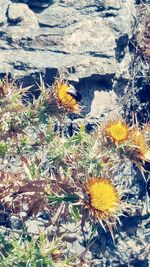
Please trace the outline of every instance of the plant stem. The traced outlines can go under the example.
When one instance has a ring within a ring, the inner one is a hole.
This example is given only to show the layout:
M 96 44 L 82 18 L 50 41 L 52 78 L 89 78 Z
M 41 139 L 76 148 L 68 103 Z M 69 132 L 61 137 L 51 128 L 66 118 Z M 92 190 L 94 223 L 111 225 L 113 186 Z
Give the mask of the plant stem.
M 80 201 L 79 200 L 79 196 L 74 194 L 71 195 L 61 196 L 47 195 L 48 201 L 51 202 L 64 202 L 62 201 L 67 202 L 71 202 L 72 203 Z

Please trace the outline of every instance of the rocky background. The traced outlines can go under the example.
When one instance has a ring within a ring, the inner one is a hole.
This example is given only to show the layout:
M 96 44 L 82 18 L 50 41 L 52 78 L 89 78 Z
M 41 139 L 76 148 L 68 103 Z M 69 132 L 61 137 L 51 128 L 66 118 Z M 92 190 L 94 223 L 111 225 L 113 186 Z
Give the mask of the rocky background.
M 130 79 L 130 75 L 129 71 L 131 62 L 131 55 L 129 52 L 129 42 L 133 36 L 135 30 L 136 20 L 135 0 L 85 0 L 81 1 L 75 0 L 64 0 L 30 1 L 0 0 L 1 5 L 0 18 L 0 51 L 0 72 L 3 73 L 7 72 L 12 74 L 13 77 L 22 78 L 25 85 L 33 84 L 39 77 L 39 73 L 43 74 L 47 83 L 51 84 L 58 72 L 64 77 L 71 81 L 82 94 L 82 104 L 87 107 L 83 110 L 83 114 L 90 113 L 91 116 L 98 117 L 102 113 L 116 108 L 118 96 L 122 95 Z
M 87 115 L 98 118 L 108 115 L 113 118 L 114 113 L 119 114 L 123 113 L 130 122 L 131 117 L 131 113 L 136 111 L 141 122 L 147 120 L 150 109 L 150 99 L 149 95 L 150 89 L 148 77 L 149 69 L 149 63 L 135 52 L 138 42 L 141 53 L 146 49 L 144 45 L 145 38 L 149 39 L 148 34 L 149 26 L 144 30 L 145 24 L 141 18 L 141 31 L 137 30 L 139 26 L 139 21 L 138 14 L 144 19 L 147 12 L 147 8 L 150 1 L 119 0 L 36 0 L 0 0 L 0 74 L 2 78 L 5 73 L 8 73 L 14 78 L 23 83 L 24 86 L 32 85 L 39 81 L 39 74 L 41 73 L 46 83 L 51 85 L 58 73 L 64 78 L 68 79 L 79 91 L 82 97 L 81 104 L 83 107 L 82 115 Z M 139 173 L 137 177 L 134 173 L 135 177 L 131 189 L 131 200 L 132 198 L 132 190 L 137 193 L 137 199 L 133 199 L 133 203 L 138 202 L 140 213 L 125 220 L 122 230 L 116 238 L 117 242 L 117 246 L 113 244 L 110 237 L 104 232 L 100 232 L 89 253 L 89 259 L 95 260 L 92 266 L 105 267 L 125 267 L 129 266 L 140 267 L 148 267 L 148 234 L 150 224 L 146 209 L 142 205 L 142 201 L 146 201 L 145 196 L 146 187 L 142 177 Z M 80 238 L 83 233 L 78 233 L 79 240 L 74 240 L 74 246 L 70 245 L 69 249 L 74 249 L 75 253 L 82 253 L 83 245 L 82 247 Z M 124 170 L 120 170 L 120 175 L 131 176 L 129 162 Z M 35 231 L 33 223 L 30 223 L 31 230 Z M 143 9 L 139 6 L 143 2 Z M 32 89 L 36 89 L 36 85 Z

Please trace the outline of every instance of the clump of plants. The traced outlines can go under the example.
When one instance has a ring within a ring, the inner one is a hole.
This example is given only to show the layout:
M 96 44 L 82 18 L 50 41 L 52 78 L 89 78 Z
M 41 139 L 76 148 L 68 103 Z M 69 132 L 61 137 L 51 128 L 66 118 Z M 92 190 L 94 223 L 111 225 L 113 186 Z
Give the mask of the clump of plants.
M 60 225 L 71 221 L 79 222 L 81 227 L 88 221 L 92 227 L 98 223 L 115 238 L 115 228 L 120 221 L 120 217 L 124 215 L 129 216 L 132 208 L 126 196 L 128 189 L 121 185 L 121 181 L 116 182 L 113 176 L 113 171 L 127 159 L 138 166 L 145 179 L 145 163 L 150 161 L 149 131 L 150 127 L 148 123 L 140 127 L 137 123 L 130 126 L 121 118 L 115 118 L 111 121 L 107 121 L 103 124 L 98 126 L 93 132 L 87 134 L 84 122 L 80 123 L 71 136 L 60 133 L 58 125 L 64 127 L 68 113 L 81 113 L 82 109 L 79 103 L 80 96 L 76 89 L 67 82 L 62 79 L 56 79 L 54 85 L 50 86 L 46 86 L 41 78 L 39 86 L 40 96 L 31 102 L 25 101 L 29 88 L 18 87 L 14 82 L 10 82 L 6 79 L 1 81 L 0 90 L 0 204 L 3 208 L 3 212 L 10 215 L 14 214 L 26 222 L 29 218 L 45 211 L 50 214 L 49 225 L 56 223 L 59 232 Z M 9 248 L 7 252 L 3 246 L 0 256 L 1 261 L 4 267 L 8 261 L 8 266 L 58 266 L 53 264 L 53 254 L 50 248 L 48 255 L 42 254 L 41 236 L 36 240 L 22 242 L 22 238 L 8 242 Z M 23 246 L 23 251 L 19 259 L 12 260 L 16 254 L 16 247 Z M 64 255 L 60 252 L 57 256 L 57 262 L 64 260 Z M 47 240 L 46 243 L 50 247 L 52 240 Z M 66 263 L 60 267 L 70 266 Z M 33 255 L 28 255 L 32 252 L 34 251 Z M 5 240 L 4 236 L 1 237 Z
M 72 265 L 70 265 L 73 261 L 73 259 L 65 258 L 65 254 L 64 256 L 62 252 L 63 251 L 64 245 L 60 239 L 59 238 L 54 241 L 50 242 L 46 239 L 44 234 L 42 232 L 39 234 L 39 238 L 36 242 L 31 236 L 27 235 L 21 235 L 20 237 L 16 237 L 11 235 L 6 232 L 1 232 L 0 235 L 1 248 L 0 251 L 1 256 L 0 267 L 6 267 L 17 266 L 24 267 L 31 266 L 48 267 L 46 266 L 52 267 L 56 266 L 57 267 L 68 267 Z M 62 260 L 60 260 L 60 256 L 62 256 Z

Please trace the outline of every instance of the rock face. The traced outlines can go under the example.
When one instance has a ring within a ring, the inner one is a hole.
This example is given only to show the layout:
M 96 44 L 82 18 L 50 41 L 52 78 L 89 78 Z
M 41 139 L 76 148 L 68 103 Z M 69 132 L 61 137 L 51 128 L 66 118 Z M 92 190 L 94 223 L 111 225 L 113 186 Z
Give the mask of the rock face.
M 9 72 L 14 76 L 29 78 L 34 77 L 40 72 L 45 74 L 46 82 L 51 83 L 54 77 L 58 71 L 68 79 L 77 83 L 77 87 L 81 90 L 83 97 L 83 105 L 86 100 L 87 90 L 91 92 L 91 99 L 89 93 L 87 98 L 93 100 L 95 89 L 85 87 L 88 81 L 95 84 L 98 92 L 104 90 L 111 91 L 113 87 L 115 91 L 112 96 L 112 102 L 116 103 L 115 101 L 114 94 L 122 94 L 124 88 L 129 78 L 129 71 L 130 57 L 128 44 L 133 32 L 135 12 L 134 0 L 82 0 L 84 1 L 73 0 L 35 1 L 26 0 L 20 1 L 2 1 L 2 8 L 0 11 L 0 23 L 1 27 L 0 32 L 0 63 L 0 73 Z M 94 110 L 90 115 L 99 116 L 99 111 L 96 115 Z M 95 96 L 103 97 L 100 93 Z

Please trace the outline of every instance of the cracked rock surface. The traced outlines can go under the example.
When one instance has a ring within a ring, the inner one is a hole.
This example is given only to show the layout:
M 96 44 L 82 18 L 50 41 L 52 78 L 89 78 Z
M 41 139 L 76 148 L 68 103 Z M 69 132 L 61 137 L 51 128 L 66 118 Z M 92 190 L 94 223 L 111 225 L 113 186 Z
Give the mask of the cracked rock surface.
M 116 100 L 116 94 L 120 96 L 123 92 L 130 77 L 129 70 L 131 59 L 128 46 L 130 38 L 132 38 L 136 14 L 134 0 L 122 0 L 118 2 L 117 0 L 88 0 L 80 1 L 74 0 L 34 1 L 26 0 L 22 1 L 8 0 L 5 1 L 1 0 L 2 4 L 2 8 L 0 11 L 0 51 L 1 49 L 0 58 L 0 73 L 11 73 L 13 77 L 17 77 L 24 80 L 25 85 L 30 85 L 36 80 L 39 72 L 43 74 L 47 83 L 51 84 L 58 71 L 69 80 L 76 84 L 83 96 L 83 101 L 82 105 L 85 106 L 85 100 L 88 104 L 87 109 L 82 113 L 86 114 L 90 111 L 91 116 L 99 117 L 101 110 L 96 109 L 93 99 L 106 99 L 105 95 L 102 91 L 108 91 L 112 100 L 107 102 L 109 107 L 112 102 L 111 108 L 115 110 Z M 98 100 L 96 100 L 96 108 L 102 103 Z M 95 86 L 97 89 L 90 89 L 91 84 Z M 87 102 L 87 90 L 89 93 Z
M 54 1 L 52 4 L 51 1 L 5 1 L 6 2 L 1 12 L 1 24 L 3 24 L 0 31 L 1 35 L 0 47 L 1 49 L 1 68 L 5 67 L 4 70 L 10 70 L 16 75 L 22 76 L 37 70 L 41 71 L 46 68 L 53 69 L 55 68 L 70 72 L 68 78 L 75 80 L 95 74 L 102 75 L 121 75 L 128 76 L 128 66 L 130 59 L 128 51 L 128 42 L 132 35 L 132 29 L 134 22 L 134 9 L 133 0 L 120 1 L 120 5 L 115 1 L 83 1 L 80 5 L 78 1 Z M 32 2 L 32 7 L 36 2 L 40 3 L 47 2 L 50 4 L 42 9 L 38 7 L 35 9 L 31 7 L 30 2 Z

